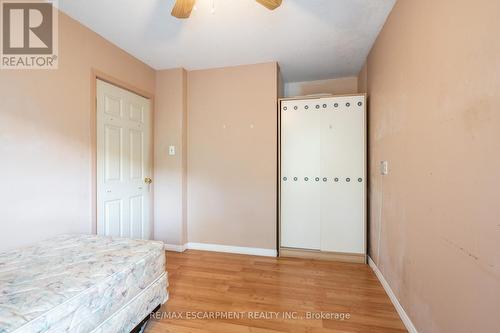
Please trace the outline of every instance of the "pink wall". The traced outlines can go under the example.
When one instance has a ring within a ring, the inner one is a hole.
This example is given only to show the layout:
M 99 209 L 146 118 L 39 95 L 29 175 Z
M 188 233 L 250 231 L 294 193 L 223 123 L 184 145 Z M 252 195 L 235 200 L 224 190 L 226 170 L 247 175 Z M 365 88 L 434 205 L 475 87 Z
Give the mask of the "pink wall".
M 2 220 L 0 230 L 0 250 L 23 245 L 58 234 L 71 232 L 90 233 L 92 228 L 91 215 L 91 146 L 90 142 L 91 78 L 91 69 L 94 68 L 143 90 L 153 93 L 155 88 L 155 71 L 105 40 L 64 14 L 60 13 L 59 26 L 59 70 L 48 70 L 0 71 L 0 182 L 2 186 L 0 193 L 0 212 Z
M 155 238 L 178 248 L 189 242 L 276 249 L 276 111 L 278 88 L 278 69 L 276 63 L 261 64 L 187 72 L 182 69 L 158 71 L 156 77 L 155 154 Z M 169 145 L 175 145 L 178 153 L 174 156 L 167 155 Z
M 184 245 L 187 241 L 187 202 L 186 198 L 187 170 L 187 72 L 181 69 L 157 71 L 156 80 L 155 141 L 155 176 L 154 180 L 155 196 L 155 239 L 163 241 L 168 244 L 177 245 Z M 167 153 L 170 145 L 176 146 L 176 155 L 172 156 Z
M 369 94 L 371 205 L 370 216 L 370 254 L 385 277 L 419 332 L 500 332 L 500 207 L 499 203 L 500 169 L 500 32 L 500 2 L 495 0 L 417 0 L 399 0 L 369 55 L 366 67 L 360 76 L 360 87 L 366 87 Z M 379 176 L 380 160 L 389 160 L 390 175 Z
M 278 68 L 276 63 L 261 64 L 188 72 L 188 186 L 187 190 L 188 226 L 188 242 L 228 245 L 272 249 L 276 249 L 276 171 Z
M 358 89 L 358 78 L 354 76 L 355 77 L 350 77 L 322 80 L 313 81 L 293 82 L 285 84 L 285 96 L 288 97 L 302 96 L 316 94 L 330 94 L 334 95 L 351 94 L 357 93 Z

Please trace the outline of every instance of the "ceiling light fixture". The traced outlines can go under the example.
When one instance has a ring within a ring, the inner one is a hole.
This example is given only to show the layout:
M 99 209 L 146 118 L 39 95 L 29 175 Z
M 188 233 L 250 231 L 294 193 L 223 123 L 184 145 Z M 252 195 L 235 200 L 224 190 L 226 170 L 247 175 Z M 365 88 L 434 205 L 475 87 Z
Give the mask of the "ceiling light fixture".
M 197 10 L 195 4 L 197 0 L 176 0 L 175 4 L 172 10 L 171 15 L 177 18 L 182 19 L 190 18 L 189 17 L 193 9 Z M 282 4 L 282 0 L 256 0 L 257 2 L 270 10 L 273 10 L 277 8 Z M 212 4 L 211 13 L 214 14 L 215 12 L 215 0 L 212 0 Z

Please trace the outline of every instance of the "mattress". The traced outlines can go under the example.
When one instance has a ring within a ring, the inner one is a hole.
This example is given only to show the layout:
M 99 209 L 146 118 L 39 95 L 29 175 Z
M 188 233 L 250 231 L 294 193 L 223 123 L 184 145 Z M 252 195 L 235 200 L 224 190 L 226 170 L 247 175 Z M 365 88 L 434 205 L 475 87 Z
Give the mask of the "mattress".
M 133 328 L 158 305 L 164 303 L 168 298 L 164 248 L 162 242 L 111 238 L 92 235 L 64 235 L 40 243 L 31 247 L 0 253 L 0 333 L 71 332 L 128 332 Z

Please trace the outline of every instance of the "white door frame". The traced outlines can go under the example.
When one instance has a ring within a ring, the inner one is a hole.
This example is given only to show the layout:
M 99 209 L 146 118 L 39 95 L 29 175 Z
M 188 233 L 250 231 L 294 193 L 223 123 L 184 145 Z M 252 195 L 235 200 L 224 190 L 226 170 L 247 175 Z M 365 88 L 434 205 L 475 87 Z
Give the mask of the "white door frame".
M 91 234 L 97 234 L 97 80 L 104 81 L 118 87 L 126 90 L 150 100 L 152 124 L 151 156 L 150 160 L 153 177 L 155 173 L 154 166 L 154 134 L 155 130 L 154 117 L 155 111 L 154 94 L 141 89 L 113 77 L 96 69 L 91 69 L 91 76 L 90 103 L 91 107 L 90 122 L 91 154 Z M 151 189 L 151 197 L 152 199 L 150 203 L 151 223 L 151 228 L 150 235 L 152 240 L 154 233 L 154 176 L 153 178 L 153 185 Z

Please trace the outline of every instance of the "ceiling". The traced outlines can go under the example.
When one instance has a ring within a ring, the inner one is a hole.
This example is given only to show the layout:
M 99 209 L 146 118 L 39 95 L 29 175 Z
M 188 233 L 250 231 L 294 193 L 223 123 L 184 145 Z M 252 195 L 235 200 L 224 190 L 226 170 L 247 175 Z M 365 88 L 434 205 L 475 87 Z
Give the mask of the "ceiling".
M 189 19 L 180 21 L 169 14 L 175 0 L 59 0 L 59 9 L 152 67 L 158 69 L 182 67 L 191 70 L 275 61 L 279 62 L 285 82 L 317 80 L 357 75 L 396 0 L 283 0 L 282 6 L 272 12 L 252 0 L 197 0 L 196 8 Z M 213 1 L 215 5 L 215 12 L 211 14 Z

